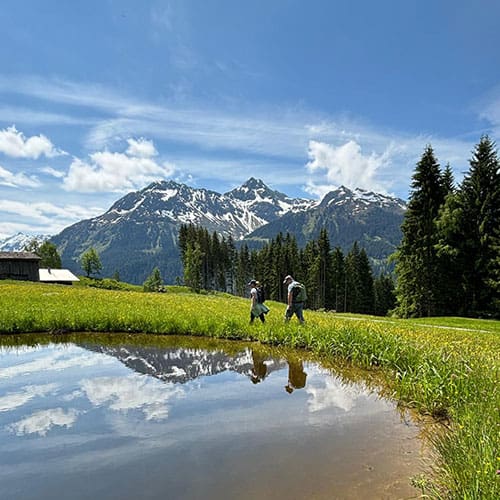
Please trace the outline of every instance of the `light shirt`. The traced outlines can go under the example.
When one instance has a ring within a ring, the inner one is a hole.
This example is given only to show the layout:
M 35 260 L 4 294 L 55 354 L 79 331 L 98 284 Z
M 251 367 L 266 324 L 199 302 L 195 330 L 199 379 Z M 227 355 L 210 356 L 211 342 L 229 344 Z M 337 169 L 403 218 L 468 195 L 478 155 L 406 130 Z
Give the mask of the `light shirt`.
M 291 293 L 295 285 L 299 284 L 298 283 L 297 281 L 292 281 L 288 286 L 288 293 Z

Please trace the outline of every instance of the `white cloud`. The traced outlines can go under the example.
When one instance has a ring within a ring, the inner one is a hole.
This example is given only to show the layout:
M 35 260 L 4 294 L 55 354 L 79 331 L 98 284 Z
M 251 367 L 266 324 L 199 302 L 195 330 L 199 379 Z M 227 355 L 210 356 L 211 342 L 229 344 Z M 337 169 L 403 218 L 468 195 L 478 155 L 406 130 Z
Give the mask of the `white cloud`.
M 24 405 L 36 396 L 43 396 L 54 391 L 59 387 L 57 384 L 52 383 L 50 384 L 46 384 L 33 386 L 33 385 L 23 387 L 23 390 L 18 392 L 10 393 L 0 397 L 0 412 L 5 411 L 9 411 Z
M 59 352 L 54 352 L 47 355 L 31 361 L 5 367 L 0 372 L 0 379 L 4 379 L 17 378 L 23 376 L 30 375 L 34 373 L 38 374 L 49 371 L 62 371 L 73 367 L 79 368 L 112 363 L 113 361 L 104 356 L 94 356 L 90 357 L 86 354 L 75 354 Z M 65 357 L 70 354 L 72 357 Z
M 36 176 L 28 176 L 23 173 L 19 173 L 15 174 L 8 170 L 0 166 L 0 185 L 11 187 L 26 187 L 30 188 L 37 187 L 41 185 L 39 181 Z
M 53 177 L 58 178 L 62 178 L 66 175 L 63 171 L 55 169 L 52 167 L 47 166 L 47 167 L 40 168 L 42 172 L 47 174 Z
M 484 95 L 476 104 L 475 109 L 480 118 L 487 120 L 492 126 L 495 139 L 500 139 L 500 85 L 497 85 Z
M 0 200 L 0 213 L 3 212 L 23 217 L 28 217 L 32 220 L 42 224 L 55 223 L 61 224 L 72 223 L 83 219 L 87 219 L 105 212 L 101 207 L 87 207 L 79 205 L 54 205 L 53 203 L 45 202 L 32 203 L 28 202 L 5 200 Z
M 36 433 L 44 437 L 50 429 L 55 426 L 70 428 L 76 420 L 79 413 L 76 409 L 69 409 L 66 413 L 61 407 L 52 409 L 39 411 L 19 421 L 9 425 L 8 429 L 19 436 L 27 434 L 32 434 Z
M 69 191 L 94 192 L 117 192 L 140 188 L 154 181 L 172 176 L 175 170 L 173 165 L 166 162 L 160 164 L 149 158 L 157 152 L 152 142 L 144 139 L 135 140 L 128 139 L 129 147 L 125 153 L 115 153 L 107 151 L 97 152 L 90 155 L 90 164 L 75 157 L 71 164 L 68 173 L 63 182 L 64 188 Z
M 24 158 L 37 159 L 42 155 L 49 157 L 59 156 L 65 153 L 55 148 L 51 141 L 45 136 L 41 134 L 37 136 L 26 138 L 22 132 L 18 131 L 14 125 L 0 131 L 0 151 L 8 156 L 16 158 Z
M 307 165 L 308 171 L 313 175 L 308 182 L 308 192 L 321 196 L 341 185 L 351 188 L 360 188 L 383 193 L 387 193 L 389 185 L 378 179 L 380 170 L 389 164 L 390 156 L 390 149 L 381 154 L 372 153 L 368 155 L 364 155 L 359 144 L 353 140 L 350 140 L 338 147 L 323 142 L 309 141 L 309 161 Z
M 168 417 L 168 408 L 166 404 L 170 398 L 185 394 L 182 388 L 173 385 L 161 383 L 156 380 L 133 375 L 128 377 L 103 377 L 83 380 L 81 386 L 91 403 L 96 406 L 108 405 L 111 410 L 126 412 L 135 409 L 141 409 L 147 420 L 161 420 Z
M 338 408 L 346 412 L 351 411 L 354 407 L 360 391 L 355 389 L 355 386 L 348 386 L 337 379 L 332 377 L 324 377 L 324 387 L 318 387 L 308 383 L 306 390 L 309 395 L 308 404 L 308 408 L 311 413 L 319 412 L 333 407 Z
M 25 202 L 0 199 L 0 217 L 2 217 L 2 233 L 4 237 L 19 232 L 38 233 L 42 226 L 44 234 L 56 234 L 69 225 L 84 219 L 87 219 L 103 213 L 104 209 L 101 207 L 74 205 L 57 205 L 47 202 Z M 8 219 L 15 215 L 15 222 Z
M 129 156 L 143 158 L 150 158 L 157 155 L 158 153 L 152 141 L 146 139 L 141 137 L 137 140 L 131 138 L 127 140 L 129 146 L 126 151 Z

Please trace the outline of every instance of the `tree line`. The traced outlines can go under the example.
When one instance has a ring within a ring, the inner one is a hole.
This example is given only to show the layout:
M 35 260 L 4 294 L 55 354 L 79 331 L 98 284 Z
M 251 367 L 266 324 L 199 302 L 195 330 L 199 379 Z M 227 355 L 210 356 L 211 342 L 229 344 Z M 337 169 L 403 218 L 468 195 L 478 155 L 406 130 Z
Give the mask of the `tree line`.
M 431 146 L 427 146 L 413 174 L 410 199 L 402 226 L 402 241 L 395 255 L 397 283 L 396 291 L 398 316 L 409 317 L 451 315 L 477 317 L 500 317 L 500 178 L 498 154 L 494 142 L 487 136 L 483 136 L 473 150 L 469 168 L 459 186 L 455 186 L 450 166 L 441 169 Z
M 287 292 L 282 282 L 285 275 L 290 274 L 306 286 L 308 296 L 307 307 L 314 309 L 335 310 L 341 312 L 349 312 L 384 315 L 395 306 L 394 283 L 390 275 L 374 276 L 366 251 L 355 242 L 346 256 L 340 247 L 332 248 L 326 229 L 322 229 L 317 239 L 309 241 L 303 249 L 299 248 L 293 235 L 280 233 L 258 250 L 250 250 L 245 243 L 238 250 L 231 237 L 226 238 L 214 232 L 210 234 L 207 229 L 191 225 L 182 225 L 179 232 L 179 243 L 185 284 L 195 291 L 203 289 L 223 291 L 244 297 L 248 293 L 247 284 L 252 277 L 262 282 L 268 299 L 285 302 Z

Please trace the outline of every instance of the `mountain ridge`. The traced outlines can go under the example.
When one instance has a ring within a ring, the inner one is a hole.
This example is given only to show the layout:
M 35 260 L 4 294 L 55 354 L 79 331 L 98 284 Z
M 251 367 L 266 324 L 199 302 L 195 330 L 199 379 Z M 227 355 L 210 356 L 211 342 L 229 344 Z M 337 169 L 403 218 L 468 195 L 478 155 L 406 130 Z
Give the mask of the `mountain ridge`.
M 118 272 L 121 280 L 141 284 L 157 266 L 165 282 L 171 283 L 183 275 L 178 246 L 178 232 L 181 224 L 195 224 L 253 248 L 261 246 L 279 233 L 291 232 L 301 247 L 310 239 L 317 237 L 322 226 L 327 228 L 333 245 L 346 249 L 356 240 L 367 249 L 368 255 L 375 261 L 383 261 L 396 247 L 400 239 L 399 227 L 402 221 L 405 205 L 403 200 L 359 189 L 351 190 L 343 186 L 330 192 L 319 201 L 292 197 L 270 188 L 261 180 L 250 177 L 244 184 L 223 194 L 203 188 L 195 188 L 171 180 L 154 182 L 140 190 L 128 193 L 111 205 L 109 209 L 99 216 L 75 223 L 49 239 L 57 246 L 64 266 L 76 273 L 81 273 L 80 257 L 92 246 L 96 249 L 103 265 L 102 276 L 111 276 Z

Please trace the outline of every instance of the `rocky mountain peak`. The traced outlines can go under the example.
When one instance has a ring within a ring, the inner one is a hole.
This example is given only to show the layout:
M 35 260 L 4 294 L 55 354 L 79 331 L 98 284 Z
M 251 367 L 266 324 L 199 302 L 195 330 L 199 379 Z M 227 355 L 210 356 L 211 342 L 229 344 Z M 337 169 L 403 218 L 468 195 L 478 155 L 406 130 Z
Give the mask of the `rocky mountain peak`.
M 390 207 L 403 210 L 406 208 L 405 202 L 401 199 L 382 194 L 369 191 L 359 188 L 352 190 L 343 185 L 338 188 L 326 194 L 321 201 L 320 206 L 325 207 L 334 205 L 340 207 L 348 205 L 349 209 L 360 210 L 369 206 Z
M 243 201 L 256 201 L 254 200 L 262 201 L 286 198 L 284 194 L 276 191 L 272 191 L 262 180 L 251 177 L 245 183 L 229 192 L 225 193 L 225 195 L 231 198 Z

